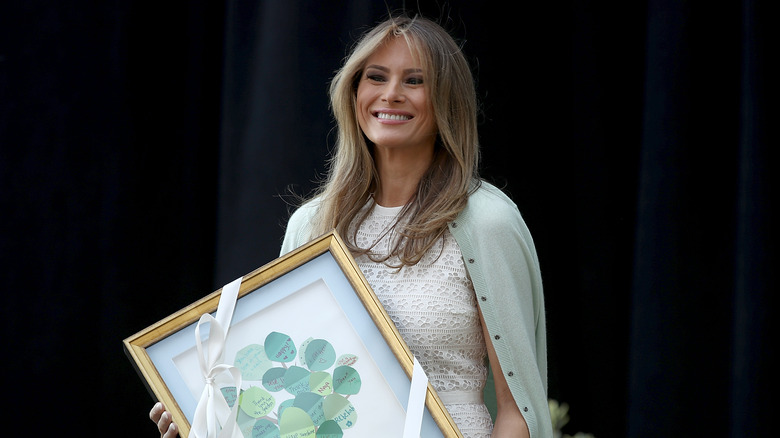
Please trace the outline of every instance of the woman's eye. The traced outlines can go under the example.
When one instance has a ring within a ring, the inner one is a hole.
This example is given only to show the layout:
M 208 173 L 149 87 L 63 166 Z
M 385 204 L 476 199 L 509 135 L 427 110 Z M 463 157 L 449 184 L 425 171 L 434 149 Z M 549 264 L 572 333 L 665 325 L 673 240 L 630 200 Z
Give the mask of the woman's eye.
M 366 79 L 373 82 L 388 82 L 388 77 L 384 74 L 372 72 L 368 72 L 364 75 Z M 423 85 L 423 78 L 415 76 L 413 77 L 409 77 L 404 79 L 404 83 L 408 85 Z

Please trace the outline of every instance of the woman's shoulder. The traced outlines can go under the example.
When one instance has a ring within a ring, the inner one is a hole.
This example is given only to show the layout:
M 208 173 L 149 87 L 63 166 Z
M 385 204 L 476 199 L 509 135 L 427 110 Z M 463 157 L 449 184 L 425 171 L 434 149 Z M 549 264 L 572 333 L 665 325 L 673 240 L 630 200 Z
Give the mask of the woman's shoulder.
M 312 222 L 313 218 L 316 213 L 319 203 L 319 198 L 315 198 L 309 200 L 298 206 L 288 219 L 282 246 L 282 255 L 307 242 L 312 236 Z
M 297 221 L 310 219 L 316 211 L 320 203 L 320 197 L 316 197 L 307 200 L 299 205 L 293 212 L 290 217 L 290 221 L 296 220 Z
M 477 189 L 470 194 L 466 208 L 470 215 L 489 218 L 496 217 L 500 218 L 519 216 L 519 211 L 516 204 L 505 192 L 494 185 L 486 181 L 482 181 Z
M 482 234 L 506 235 L 506 233 L 519 234 L 530 239 L 530 233 L 522 215 L 516 204 L 507 193 L 489 182 L 483 181 L 477 189 L 470 194 L 466 208 L 461 213 L 457 221 L 466 227 L 471 233 Z

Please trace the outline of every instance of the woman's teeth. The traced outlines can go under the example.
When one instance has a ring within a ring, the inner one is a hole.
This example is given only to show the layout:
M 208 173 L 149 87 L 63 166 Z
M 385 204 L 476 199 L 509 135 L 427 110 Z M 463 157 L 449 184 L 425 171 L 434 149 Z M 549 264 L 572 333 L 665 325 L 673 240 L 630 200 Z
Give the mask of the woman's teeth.
M 377 116 L 379 119 L 394 120 L 409 120 L 410 118 L 409 116 L 405 115 L 392 114 L 382 113 L 378 113 Z

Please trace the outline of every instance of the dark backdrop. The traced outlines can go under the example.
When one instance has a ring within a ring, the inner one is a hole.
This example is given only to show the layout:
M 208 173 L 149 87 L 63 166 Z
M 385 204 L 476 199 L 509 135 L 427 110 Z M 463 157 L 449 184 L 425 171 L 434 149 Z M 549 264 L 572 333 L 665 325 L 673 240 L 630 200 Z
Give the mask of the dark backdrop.
M 0 9 L 0 281 L 2 292 L 2 358 L 7 397 L 3 417 L 13 436 L 47 436 L 65 432 L 86 436 L 155 436 L 146 415 L 153 402 L 122 351 L 120 341 L 233 279 L 277 257 L 291 191 L 306 195 L 321 172 L 332 139 L 326 84 L 357 34 L 392 10 L 404 7 L 439 20 L 460 39 L 477 75 L 484 177 L 504 188 L 518 204 L 533 233 L 541 261 L 547 304 L 551 397 L 570 404 L 571 423 L 563 430 L 593 432 L 597 438 L 631 436 L 756 436 L 770 433 L 771 405 L 770 370 L 777 367 L 777 336 L 771 333 L 778 289 L 776 216 L 771 210 L 777 182 L 768 148 L 779 145 L 776 130 L 770 129 L 778 72 L 769 65 L 771 41 L 777 40 L 765 2 L 746 0 L 716 6 L 675 1 L 518 3 L 461 1 L 371 2 L 181 1 L 177 2 L 4 2 Z

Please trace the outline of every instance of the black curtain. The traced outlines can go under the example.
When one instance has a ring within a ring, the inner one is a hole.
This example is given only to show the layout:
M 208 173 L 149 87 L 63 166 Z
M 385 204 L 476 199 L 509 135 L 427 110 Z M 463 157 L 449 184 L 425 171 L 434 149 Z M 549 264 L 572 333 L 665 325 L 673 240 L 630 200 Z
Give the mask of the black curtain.
M 776 337 L 771 330 L 778 281 L 773 269 L 778 245 L 772 206 L 776 184 L 769 148 L 780 143 L 769 125 L 777 75 L 770 43 L 778 39 L 765 3 L 747 0 L 717 6 L 670 1 L 624 2 L 573 1 L 553 4 L 485 4 L 464 1 L 280 2 L 275 1 L 58 3 L 33 0 L 0 6 L 0 268 L 3 294 L 3 371 L 12 382 L 6 418 L 15 437 L 67 432 L 90 436 L 155 436 L 146 415 L 153 402 L 121 349 L 121 340 L 277 256 L 293 193 L 307 194 L 322 171 L 333 137 L 326 92 L 328 81 L 358 34 L 393 10 L 407 9 L 440 20 L 462 43 L 477 78 L 484 177 L 504 188 L 518 204 L 534 236 L 541 260 L 547 304 L 550 397 L 571 405 L 566 433 L 591 432 L 598 438 L 628 436 L 755 436 L 771 432 L 769 371 L 777 367 Z
M 642 138 L 633 270 L 628 400 L 628 435 L 703 435 L 758 436 L 768 433 L 772 392 L 768 385 L 770 364 L 776 364 L 777 335 L 771 334 L 770 314 L 776 307 L 777 278 L 770 260 L 776 260 L 777 240 L 771 193 L 778 181 L 768 170 L 778 163 L 770 158 L 769 146 L 779 144 L 777 134 L 769 129 L 770 99 L 776 97 L 777 68 L 770 66 L 770 41 L 777 41 L 777 32 L 768 28 L 766 4 L 755 1 L 733 2 L 714 9 L 685 2 L 652 1 L 648 7 Z
M 2 304 L 2 367 L 8 395 L 3 414 L 5 436 L 155 436 L 147 414 L 153 402 L 124 354 L 121 341 L 212 290 L 215 240 L 217 176 L 224 5 L 213 2 L 62 2 L 34 1 L 3 2 L 0 8 L 0 261 Z

